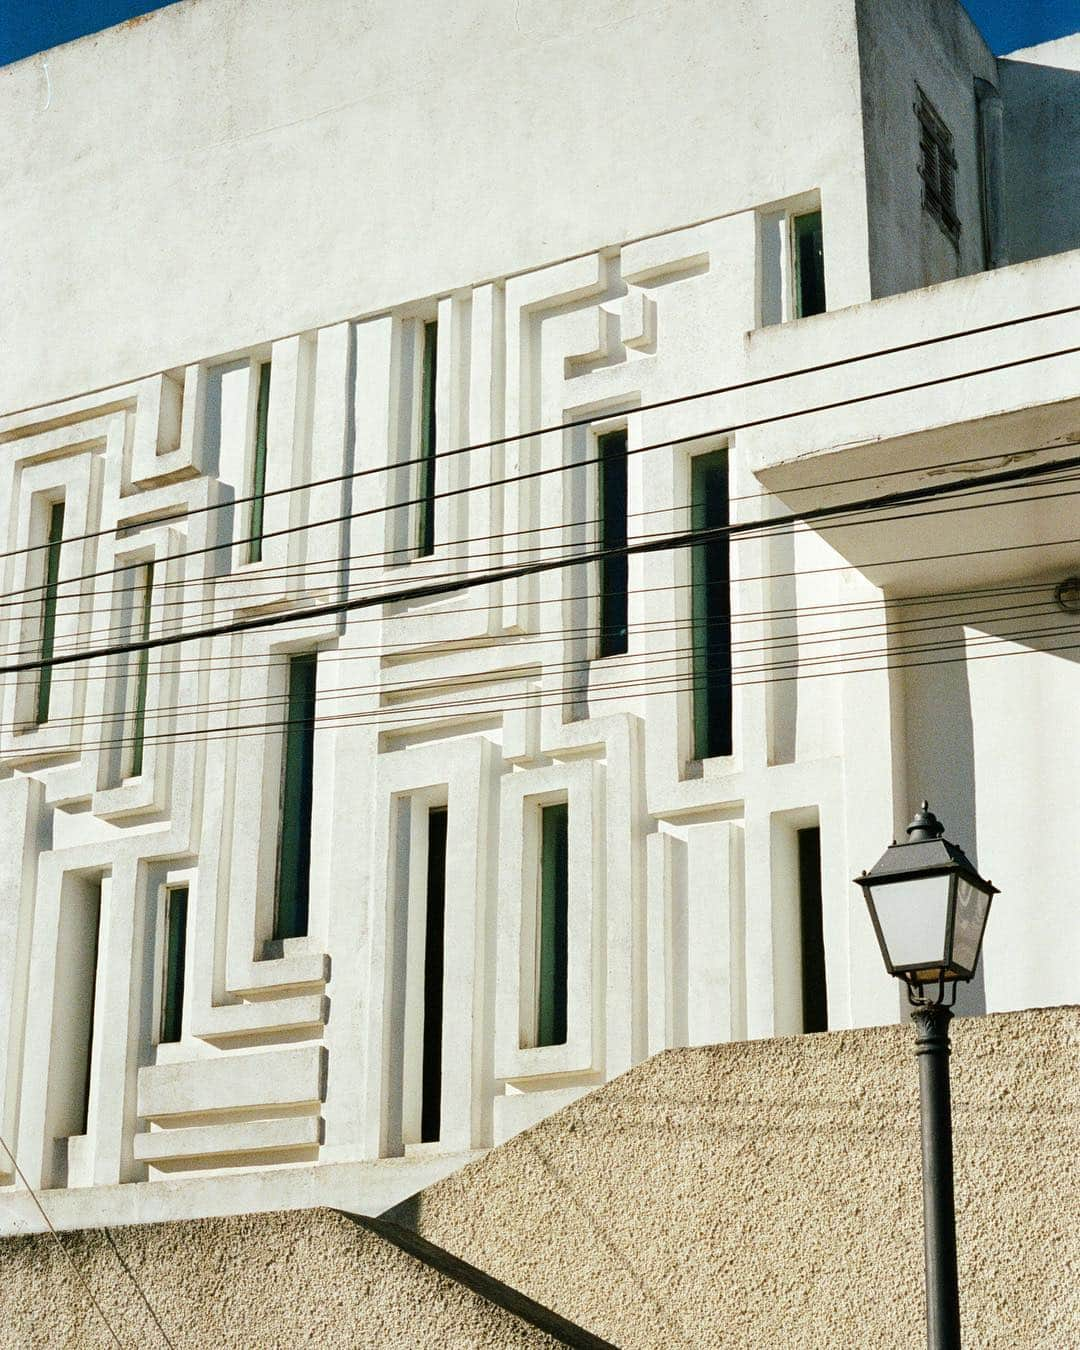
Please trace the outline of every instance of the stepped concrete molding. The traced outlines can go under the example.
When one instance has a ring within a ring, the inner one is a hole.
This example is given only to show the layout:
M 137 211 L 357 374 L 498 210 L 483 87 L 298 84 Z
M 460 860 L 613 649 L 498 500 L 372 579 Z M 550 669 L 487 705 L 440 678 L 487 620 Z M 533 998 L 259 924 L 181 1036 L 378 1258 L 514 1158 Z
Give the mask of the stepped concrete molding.
M 815 1350 L 832 1343 L 909 1350 L 922 1336 L 922 1242 L 916 1071 L 910 1027 L 888 1027 L 798 1038 L 667 1051 L 634 1068 L 365 1226 L 326 1209 L 118 1228 L 65 1235 L 63 1241 L 122 1331 L 146 1347 L 159 1344 L 118 1257 L 134 1271 L 176 1347 L 290 1347 L 301 1344 L 434 1350 L 556 1344 L 664 1350 Z M 1077 1216 L 1080 1206 L 1080 1007 L 968 1018 L 955 1026 L 953 1072 L 960 1269 L 965 1343 L 987 1350 L 1058 1350 L 1080 1343 L 1080 1283 L 1076 1278 Z M 0 1347 L 104 1346 L 110 1343 L 49 1235 L 0 1242 Z M 510 1308 L 553 1328 L 552 1340 L 511 1313 Z

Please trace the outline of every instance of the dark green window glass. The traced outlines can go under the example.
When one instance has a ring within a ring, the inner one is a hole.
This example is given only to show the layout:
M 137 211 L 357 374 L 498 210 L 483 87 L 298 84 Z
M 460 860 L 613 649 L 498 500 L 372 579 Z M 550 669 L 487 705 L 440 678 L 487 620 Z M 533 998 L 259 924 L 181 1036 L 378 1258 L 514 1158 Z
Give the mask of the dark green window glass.
M 275 940 L 305 936 L 308 930 L 316 693 L 316 653 L 304 653 L 290 658 L 282 790 L 282 801 L 276 895 Z
M 564 1044 L 567 1039 L 568 901 L 568 808 L 565 802 L 541 808 L 541 867 L 537 1017 L 537 1047 Z
M 692 547 L 693 727 L 693 753 L 695 760 L 732 754 L 733 739 L 729 540 L 723 532 L 716 538 Z M 726 529 L 729 519 L 728 470 L 726 450 L 694 458 L 691 463 L 692 526 L 695 530 Z
M 251 515 L 248 561 L 254 563 L 262 560 L 262 539 L 264 524 L 264 504 L 266 473 L 268 416 L 271 368 L 269 361 L 260 364 L 256 414 L 255 445 L 253 473 Z
M 601 546 L 605 550 L 625 547 L 627 540 L 627 433 L 624 428 L 598 437 L 599 479 L 599 507 Z M 604 558 L 600 562 L 600 628 L 599 655 L 603 657 L 625 653 L 628 648 L 628 557 L 623 554 Z
M 50 663 L 54 650 L 58 585 L 64 518 L 64 501 L 52 503 L 50 508 L 45 567 L 45 577 L 40 648 L 40 660 Z M 46 663 L 39 672 L 36 706 L 36 723 L 41 724 L 48 720 L 51 692 L 52 666 Z
M 796 317 L 806 317 L 824 312 L 826 308 L 822 224 L 821 211 L 796 216 L 793 221 L 793 241 L 796 307 Z
M 181 1039 L 185 980 L 188 893 L 187 886 L 169 889 L 166 895 L 163 988 L 161 1022 L 159 1041 L 163 1043 L 177 1042 Z
M 149 650 L 143 649 L 136 654 L 134 701 L 131 741 L 130 776 L 139 776 L 143 770 L 143 758 L 149 663 Z M 154 563 L 150 561 L 142 566 L 141 571 L 137 633 L 140 640 L 147 640 L 150 635 Z
M 436 395 L 438 326 L 436 320 L 423 324 L 420 444 L 419 448 L 420 466 L 420 483 L 417 546 L 418 556 L 429 556 L 435 551 L 436 446 Z
M 826 974 L 823 929 L 820 828 L 812 827 L 797 831 L 801 951 L 802 1005 L 803 1032 L 817 1032 L 828 1030 Z
M 442 1038 L 443 1030 L 445 897 L 447 830 L 448 814 L 446 809 L 431 809 L 428 814 L 428 841 L 424 972 L 424 1014 L 422 1055 L 421 1142 L 435 1142 L 440 1138 L 441 1129 Z

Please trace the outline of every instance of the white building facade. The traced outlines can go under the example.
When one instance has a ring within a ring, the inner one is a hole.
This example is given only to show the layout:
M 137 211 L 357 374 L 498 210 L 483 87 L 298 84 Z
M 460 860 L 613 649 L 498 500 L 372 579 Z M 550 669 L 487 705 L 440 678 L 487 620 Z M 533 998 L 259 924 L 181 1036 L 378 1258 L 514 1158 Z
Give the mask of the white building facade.
M 888 1022 L 901 1013 L 851 877 L 872 864 L 926 795 L 957 841 L 999 887 L 970 1013 L 1080 1000 L 1080 672 L 1080 536 L 1073 479 L 1080 456 L 1080 234 L 1075 177 L 1080 37 L 998 62 L 953 0 L 823 0 L 798 12 L 766 0 L 656 10 L 640 0 L 437 7 L 187 1 L 0 73 L 15 193 L 0 232 L 13 286 L 0 386 L 3 707 L 0 744 L 0 1132 L 59 1227 L 328 1203 L 376 1213 L 661 1048 Z M 40 1224 L 22 1181 L 0 1154 L 0 1222 L 8 1233 Z

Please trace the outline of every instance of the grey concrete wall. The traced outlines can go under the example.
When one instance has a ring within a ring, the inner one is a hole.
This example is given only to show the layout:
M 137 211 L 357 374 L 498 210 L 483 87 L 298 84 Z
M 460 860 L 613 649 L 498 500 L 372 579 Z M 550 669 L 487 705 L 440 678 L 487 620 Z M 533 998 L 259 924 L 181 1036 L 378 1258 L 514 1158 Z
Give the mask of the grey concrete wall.
M 1080 247 L 1080 34 L 1021 53 L 1022 59 L 1003 60 L 999 63 L 1004 109 L 1007 220 L 1011 261 L 1020 261 Z
M 982 270 L 984 259 L 974 78 L 979 77 L 996 84 L 996 62 L 962 6 L 952 0 L 857 0 L 858 38 L 861 69 L 872 294 L 876 298 L 934 284 Z M 922 180 L 919 174 L 919 129 L 914 111 L 917 81 L 953 134 L 956 159 L 956 201 L 961 230 L 958 249 L 922 206 Z

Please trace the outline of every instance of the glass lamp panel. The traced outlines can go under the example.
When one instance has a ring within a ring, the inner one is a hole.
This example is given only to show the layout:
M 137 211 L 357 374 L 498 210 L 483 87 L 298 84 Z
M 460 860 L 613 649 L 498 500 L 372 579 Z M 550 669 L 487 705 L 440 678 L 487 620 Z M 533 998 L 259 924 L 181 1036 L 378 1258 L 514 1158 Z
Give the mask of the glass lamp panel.
M 895 969 L 937 969 L 944 965 L 950 877 L 941 874 L 872 885 L 871 896 L 890 965 Z
M 957 889 L 952 959 L 953 967 L 973 973 L 988 912 L 991 896 L 973 885 L 964 878 L 959 878 Z

